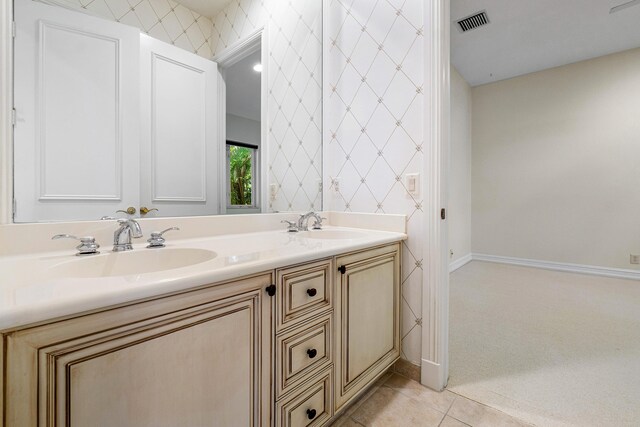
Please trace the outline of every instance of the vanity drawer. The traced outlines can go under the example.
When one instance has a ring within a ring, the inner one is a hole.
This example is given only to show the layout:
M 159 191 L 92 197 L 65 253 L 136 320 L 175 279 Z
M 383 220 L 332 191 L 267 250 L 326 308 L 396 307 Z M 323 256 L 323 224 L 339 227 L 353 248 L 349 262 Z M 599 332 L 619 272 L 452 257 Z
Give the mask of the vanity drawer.
M 318 262 L 310 263 L 290 268 L 282 269 L 277 271 L 277 278 L 281 291 L 277 303 L 277 326 L 279 331 L 299 322 L 303 321 L 315 316 L 324 310 L 332 308 L 332 288 L 331 259 Z
M 277 381 L 276 392 L 278 398 L 302 383 L 307 381 L 319 371 L 323 369 L 332 362 L 332 353 L 331 349 L 332 337 L 332 314 L 329 313 L 296 329 L 280 335 L 276 338 L 277 342 L 276 353 L 276 377 Z
M 311 427 L 320 426 L 326 423 L 332 416 L 332 368 L 329 368 L 320 375 L 317 381 L 310 386 L 295 392 L 288 398 L 278 402 L 276 405 L 276 427 Z

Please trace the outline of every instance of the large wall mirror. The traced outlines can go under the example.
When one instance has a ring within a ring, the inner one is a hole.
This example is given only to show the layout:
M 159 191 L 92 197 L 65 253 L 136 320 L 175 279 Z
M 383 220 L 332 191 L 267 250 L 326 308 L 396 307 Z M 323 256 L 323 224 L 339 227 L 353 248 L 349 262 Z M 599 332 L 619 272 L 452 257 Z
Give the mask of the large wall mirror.
M 106 216 L 159 217 L 314 210 L 322 210 L 322 0 L 297 0 L 293 3 L 276 0 L 14 0 L 16 35 L 14 42 L 14 105 L 16 112 L 13 147 L 14 157 L 14 222 L 93 220 Z

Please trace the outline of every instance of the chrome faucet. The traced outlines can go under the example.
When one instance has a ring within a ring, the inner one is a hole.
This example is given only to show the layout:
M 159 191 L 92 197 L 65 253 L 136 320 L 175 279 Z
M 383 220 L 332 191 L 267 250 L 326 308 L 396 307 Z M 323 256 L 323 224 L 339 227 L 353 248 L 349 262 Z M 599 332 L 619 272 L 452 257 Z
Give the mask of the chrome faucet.
M 131 242 L 132 237 L 135 238 L 141 238 L 143 235 L 141 228 L 138 222 L 132 219 L 117 219 L 119 225 L 118 229 L 114 233 L 114 242 L 113 251 L 116 252 L 131 250 L 133 249 Z
M 308 231 L 308 221 L 312 216 L 315 220 L 312 226 L 313 230 L 320 230 L 322 227 L 322 222 L 325 218 L 321 217 L 318 213 L 312 211 L 305 214 L 301 215 L 297 222 L 297 229 L 300 231 Z

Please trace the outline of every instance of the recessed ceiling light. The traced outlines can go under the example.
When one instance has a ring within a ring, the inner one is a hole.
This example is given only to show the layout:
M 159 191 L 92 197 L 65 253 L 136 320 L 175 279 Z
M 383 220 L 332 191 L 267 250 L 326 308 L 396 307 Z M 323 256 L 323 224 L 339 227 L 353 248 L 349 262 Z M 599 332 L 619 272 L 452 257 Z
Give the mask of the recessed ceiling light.
M 262 72 L 263 67 L 261 63 L 258 63 L 253 66 L 253 70 L 259 73 Z

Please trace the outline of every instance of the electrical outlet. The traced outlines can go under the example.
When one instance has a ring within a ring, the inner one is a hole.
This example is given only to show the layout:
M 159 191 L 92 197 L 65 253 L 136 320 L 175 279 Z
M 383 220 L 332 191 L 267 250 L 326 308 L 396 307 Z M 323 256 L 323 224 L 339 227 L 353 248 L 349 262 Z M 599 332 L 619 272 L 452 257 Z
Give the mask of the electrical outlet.
M 630 257 L 630 264 L 640 264 L 640 255 L 635 254 L 631 254 Z
M 337 195 L 340 191 L 340 177 L 334 177 L 336 178 L 331 178 L 331 187 L 333 188 L 333 192 Z

